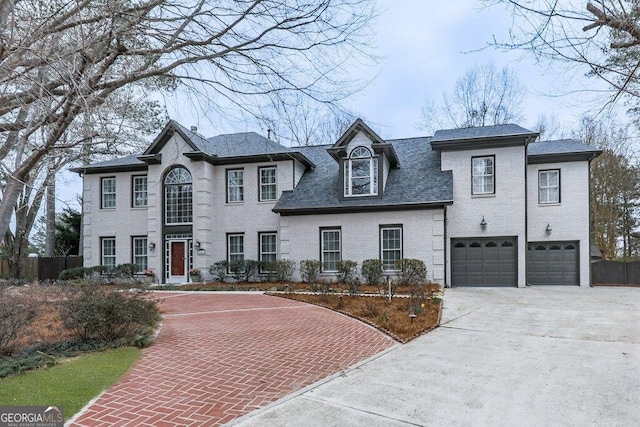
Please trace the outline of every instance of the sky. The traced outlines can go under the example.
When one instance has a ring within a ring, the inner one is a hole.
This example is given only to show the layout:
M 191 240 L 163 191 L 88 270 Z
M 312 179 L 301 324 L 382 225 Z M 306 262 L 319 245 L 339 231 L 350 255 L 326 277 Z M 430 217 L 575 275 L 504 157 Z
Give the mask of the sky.
M 552 115 L 567 129 L 573 128 L 583 114 L 596 108 L 585 90 L 597 88 L 600 83 L 583 75 L 582 70 L 568 69 L 560 64 L 539 64 L 531 57 L 519 52 L 499 50 L 488 45 L 493 39 L 506 41 L 512 20 L 510 14 L 501 7 L 483 7 L 483 3 L 477 0 L 432 1 L 410 0 L 378 0 L 380 14 L 374 23 L 373 31 L 376 37 L 374 54 L 381 58 L 379 66 L 353 71 L 373 80 L 364 90 L 353 97 L 346 103 L 347 107 L 365 120 L 369 126 L 383 138 L 401 138 L 427 135 L 419 126 L 422 108 L 427 98 L 438 100 L 444 91 L 450 91 L 466 70 L 476 65 L 494 64 L 497 70 L 505 66 L 515 71 L 520 81 L 527 89 L 524 105 L 524 121 L 518 125 L 531 128 L 540 114 Z M 187 127 L 196 125 L 201 133 L 208 137 L 223 133 L 253 131 L 260 133 L 267 132 L 240 123 L 212 124 L 203 118 L 187 103 L 183 105 L 166 105 L 170 116 Z M 67 204 L 77 206 L 76 199 L 81 192 L 81 181 L 76 174 L 66 172 L 59 176 L 57 211 Z

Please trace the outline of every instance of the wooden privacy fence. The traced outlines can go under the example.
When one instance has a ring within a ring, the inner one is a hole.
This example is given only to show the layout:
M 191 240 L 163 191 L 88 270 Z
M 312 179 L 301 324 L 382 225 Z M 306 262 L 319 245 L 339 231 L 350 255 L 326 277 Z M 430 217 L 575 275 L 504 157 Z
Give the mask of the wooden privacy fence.
M 640 261 L 625 262 L 613 261 L 599 261 L 592 264 L 592 280 L 593 284 L 607 284 L 630 285 L 640 285 Z
M 83 256 L 72 256 L 70 257 L 31 257 L 26 259 L 22 274 L 22 279 L 30 281 L 35 280 L 45 281 L 46 280 L 57 280 L 61 272 L 70 268 L 79 267 L 83 266 Z M 9 277 L 10 273 L 9 267 L 6 260 L 0 260 L 0 276 L 5 277 Z

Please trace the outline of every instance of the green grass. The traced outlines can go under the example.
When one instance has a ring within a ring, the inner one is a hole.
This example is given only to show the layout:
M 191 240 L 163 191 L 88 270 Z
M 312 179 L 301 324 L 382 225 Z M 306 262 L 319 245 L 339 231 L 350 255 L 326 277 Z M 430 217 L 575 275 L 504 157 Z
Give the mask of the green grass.
M 30 371 L 0 379 L 0 406 L 7 405 L 29 405 L 64 406 L 65 420 L 70 418 L 99 393 L 108 388 L 122 375 L 128 371 L 141 354 L 141 350 L 133 347 L 128 347 L 87 354 L 66 360 L 58 365 L 48 368 Z

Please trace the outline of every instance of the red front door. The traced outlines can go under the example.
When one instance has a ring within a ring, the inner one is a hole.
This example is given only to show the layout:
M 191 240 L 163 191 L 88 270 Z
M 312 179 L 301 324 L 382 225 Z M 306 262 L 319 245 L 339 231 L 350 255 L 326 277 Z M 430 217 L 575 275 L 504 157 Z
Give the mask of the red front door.
M 171 276 L 185 276 L 185 242 L 179 241 L 171 242 Z

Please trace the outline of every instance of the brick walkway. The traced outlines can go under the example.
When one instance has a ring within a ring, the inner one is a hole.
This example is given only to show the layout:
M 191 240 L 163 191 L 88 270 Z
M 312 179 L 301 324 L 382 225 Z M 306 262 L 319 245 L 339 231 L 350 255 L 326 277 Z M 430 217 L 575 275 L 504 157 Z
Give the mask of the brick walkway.
M 318 307 L 270 296 L 209 293 L 157 293 L 164 318 L 161 331 L 154 345 L 147 349 L 135 366 L 81 415 L 72 425 L 78 426 L 117 425 L 132 425 L 177 426 L 222 424 L 274 401 L 394 345 L 392 341 L 380 333 L 352 319 Z

